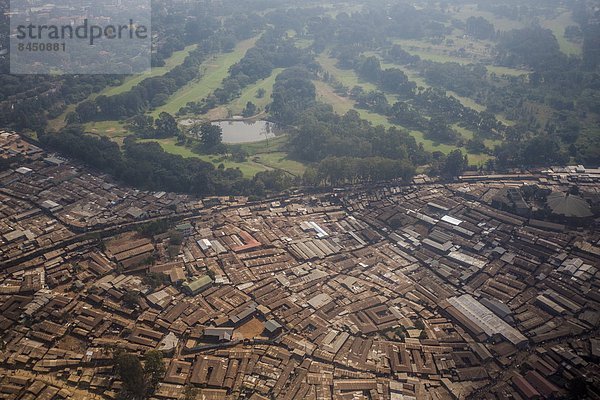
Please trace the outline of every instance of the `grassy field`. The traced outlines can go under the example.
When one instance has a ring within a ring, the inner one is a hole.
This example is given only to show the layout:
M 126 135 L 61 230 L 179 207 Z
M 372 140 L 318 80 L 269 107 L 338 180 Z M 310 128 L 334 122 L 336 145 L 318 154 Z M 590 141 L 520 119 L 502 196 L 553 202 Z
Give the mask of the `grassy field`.
M 327 49 L 317 57 L 318 63 L 341 83 L 349 88 L 356 86 L 361 86 L 366 91 L 372 91 L 377 90 L 377 86 L 373 84 L 360 79 L 354 71 L 350 69 L 347 70 L 338 68 L 336 64 L 337 60 L 329 55 Z
M 301 177 L 306 169 L 306 165 L 297 161 L 289 159 L 287 152 L 285 151 L 285 147 L 289 139 L 288 135 L 283 134 L 268 140 L 239 144 L 249 155 L 249 159 L 272 169 L 280 169 L 286 171 L 292 175 Z
M 121 121 L 100 121 L 96 122 L 92 122 L 84 124 L 84 130 L 89 133 L 92 133 L 99 136 L 105 136 L 118 143 L 121 145 L 124 138 L 130 134 L 130 133 L 125 126 L 125 123 Z
M 509 67 L 490 65 L 486 65 L 486 68 L 488 72 L 488 74 L 492 74 L 493 73 L 497 75 L 519 76 L 523 75 L 531 73 L 530 72 L 530 71 L 522 69 L 518 69 Z
M 297 39 L 295 43 L 295 46 L 301 49 L 304 49 L 310 47 L 315 42 L 311 39 Z
M 271 153 L 261 153 L 249 158 L 255 160 L 262 165 L 269 167 L 273 169 L 280 169 L 286 171 L 295 176 L 301 177 L 306 169 L 306 165 L 294 160 L 289 159 L 287 153 L 283 152 L 275 152 Z
M 321 101 L 332 105 L 336 112 L 343 114 L 351 109 L 355 109 L 359 114 L 361 118 L 366 120 L 375 125 L 382 125 L 387 128 L 394 126 L 401 129 L 406 129 L 399 125 L 390 123 L 386 116 L 375 113 L 359 108 L 355 108 L 354 102 L 350 99 L 337 95 L 330 86 L 322 82 L 315 82 L 317 90 L 317 98 Z M 423 143 L 425 149 L 431 151 L 441 151 L 446 153 L 456 148 L 455 146 L 435 143 L 431 140 L 425 139 L 422 132 L 413 130 L 409 130 L 410 134 L 419 142 Z
M 458 19 L 465 21 L 470 17 L 481 17 L 485 18 L 493 24 L 496 30 L 505 31 L 523 28 L 526 26 L 525 22 L 504 18 L 499 18 L 490 12 L 478 10 L 476 4 L 467 5 L 456 7 L 452 7 L 454 14 L 453 16 Z
M 520 76 L 529 73 L 529 71 L 520 69 L 491 65 L 490 55 L 486 46 L 492 42 L 484 42 L 467 39 L 463 39 L 459 37 L 453 37 L 454 44 L 450 45 L 444 44 L 434 45 L 425 41 L 419 40 L 395 40 L 394 43 L 400 44 L 404 50 L 425 60 L 442 63 L 453 62 L 463 65 L 474 63 L 484 63 L 489 74 L 494 73 L 498 75 Z M 467 47 L 469 49 L 464 57 L 453 54 L 459 49 Z
M 164 139 L 143 139 L 139 142 L 158 142 L 165 152 L 172 154 L 179 155 L 185 158 L 196 158 L 211 163 L 216 167 L 222 163 L 225 168 L 239 168 L 245 177 L 249 178 L 255 175 L 257 173 L 271 169 L 270 168 L 250 160 L 242 163 L 234 162 L 226 159 L 220 155 L 201 155 L 193 152 L 188 148 L 184 146 L 178 145 L 175 138 L 168 138 Z
M 145 73 L 128 76 L 121 85 L 108 87 L 99 94 L 103 95 L 110 96 L 126 92 L 130 90 L 135 86 L 145 79 L 153 77 L 160 76 L 165 74 L 178 65 L 182 64 L 191 51 L 195 49 L 197 45 L 191 45 L 180 51 L 175 52 L 165 61 L 165 65 L 162 67 L 156 67 Z
M 569 11 L 565 11 L 553 19 L 545 20 L 541 21 L 541 26 L 551 30 L 559 43 L 560 49 L 565 54 L 569 55 L 582 56 L 582 49 L 581 44 L 574 43 L 566 39 L 564 35 L 565 28 L 570 25 L 577 25 L 572 18 L 572 13 Z
M 271 102 L 271 96 L 273 88 L 273 85 L 278 74 L 282 72 L 284 68 L 278 68 L 273 70 L 272 74 L 268 77 L 255 83 L 243 89 L 241 95 L 237 98 L 231 101 L 226 107 L 233 115 L 239 115 L 245 107 L 248 102 L 252 102 L 259 108 L 262 110 Z M 256 98 L 257 94 L 260 89 L 262 89 L 266 92 L 262 98 Z
M 432 87 L 415 71 L 410 69 L 403 66 L 387 63 L 381 63 L 382 68 L 398 68 L 402 70 L 407 76 L 409 80 L 413 82 L 419 87 L 427 88 Z M 454 97 L 461 102 L 463 106 L 470 108 L 479 112 L 485 111 L 486 107 L 476 102 L 472 99 L 467 97 L 461 96 L 456 93 L 452 91 L 447 90 L 446 93 Z
M 164 150 L 171 154 L 179 155 L 185 158 L 197 158 L 212 163 L 216 168 L 221 163 L 227 168 L 239 168 L 245 177 L 250 178 L 259 172 L 276 169 L 281 169 L 295 176 L 302 176 L 306 168 L 305 164 L 289 159 L 287 153 L 283 151 L 283 147 L 288 139 L 286 135 L 282 135 L 273 139 L 256 142 L 240 144 L 243 149 L 247 151 L 249 155 L 246 161 L 242 162 L 234 162 L 221 155 L 209 155 L 197 154 L 190 149 L 184 146 L 178 145 L 175 138 L 157 139 L 141 139 L 140 142 L 158 142 Z
M 473 63 L 479 60 L 473 57 L 470 58 L 460 57 L 448 54 L 452 49 L 446 49 L 441 46 L 435 46 L 425 42 L 414 40 L 399 40 L 394 40 L 394 43 L 401 45 L 403 49 L 413 55 L 418 55 L 421 59 L 440 63 L 453 62 L 463 65 Z
M 207 96 L 220 86 L 223 80 L 228 74 L 229 68 L 243 58 L 247 50 L 255 45 L 258 36 L 238 43 L 232 52 L 217 55 L 204 62 L 201 66 L 201 77 L 191 82 L 173 94 L 168 100 L 166 104 L 154 110 L 152 114 L 155 118 L 162 112 L 167 112 L 174 115 L 181 108 L 189 102 L 198 101 Z

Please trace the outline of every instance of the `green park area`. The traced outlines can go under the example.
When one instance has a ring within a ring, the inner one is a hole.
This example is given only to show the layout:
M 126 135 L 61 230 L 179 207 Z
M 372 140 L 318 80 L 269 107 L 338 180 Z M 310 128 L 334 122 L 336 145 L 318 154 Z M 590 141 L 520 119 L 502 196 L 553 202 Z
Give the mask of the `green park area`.
M 281 135 L 272 139 L 249 143 L 244 143 L 236 145 L 248 153 L 245 161 L 241 162 L 234 161 L 226 155 L 216 154 L 200 154 L 193 151 L 188 147 L 177 143 L 177 138 L 155 139 L 141 139 L 140 142 L 156 142 L 160 144 L 164 151 L 187 158 L 197 158 L 210 163 L 217 167 L 221 164 L 226 168 L 239 168 L 245 177 L 250 178 L 259 172 L 277 169 L 285 171 L 294 176 L 301 176 L 307 167 L 302 163 L 289 159 L 284 147 L 288 140 L 287 135 Z

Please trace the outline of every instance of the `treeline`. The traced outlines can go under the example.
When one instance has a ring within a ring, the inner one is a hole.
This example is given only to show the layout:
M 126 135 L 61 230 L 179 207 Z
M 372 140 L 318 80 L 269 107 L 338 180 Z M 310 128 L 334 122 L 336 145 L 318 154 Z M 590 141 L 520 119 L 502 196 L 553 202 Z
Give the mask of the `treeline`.
M 470 35 L 480 40 L 493 39 L 496 33 L 495 30 L 494 25 L 486 19 L 482 17 L 474 17 L 472 16 L 467 19 L 465 28 L 465 32 Z
M 353 157 L 341 157 L 329 156 L 318 163 L 316 167 L 311 167 L 305 172 L 304 177 L 305 183 L 315 186 L 323 185 L 324 184 L 329 185 L 352 184 L 362 182 L 372 182 L 399 179 L 404 182 L 410 182 L 415 173 L 415 167 L 409 160 L 395 160 L 379 157 L 367 157 L 363 158 Z
M 566 55 L 560 51 L 559 45 L 556 38 L 550 30 L 535 26 L 535 27 L 519 29 L 500 33 L 498 39 L 498 43 L 496 47 L 497 55 L 497 61 L 502 65 L 517 67 L 525 65 L 537 70 L 546 70 L 568 66 L 568 60 Z
M 370 157 L 382 157 L 397 160 L 408 160 L 416 165 L 427 164 L 429 155 L 423 148 L 408 132 L 394 128 L 387 129 L 382 126 L 373 126 L 367 121 L 361 119 L 356 111 L 352 110 L 342 116 L 333 112 L 329 105 L 317 105 L 303 114 L 303 120 L 297 127 L 290 143 L 291 154 L 301 160 L 308 161 L 319 161 L 329 156 Z
M 519 140 L 508 140 L 495 148 L 494 151 L 495 158 L 494 163 L 494 168 L 505 169 L 517 166 L 536 167 L 555 165 L 563 165 L 569 161 L 569 155 L 568 151 L 564 150 L 558 138 L 551 135 L 538 135 L 533 137 Z

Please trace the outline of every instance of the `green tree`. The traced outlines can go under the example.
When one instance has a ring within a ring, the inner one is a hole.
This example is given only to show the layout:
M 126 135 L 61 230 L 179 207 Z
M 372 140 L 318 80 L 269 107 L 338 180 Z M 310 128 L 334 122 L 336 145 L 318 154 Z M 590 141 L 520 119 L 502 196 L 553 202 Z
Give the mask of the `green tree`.
M 141 115 L 137 115 L 128 120 L 128 128 L 134 132 L 142 136 L 149 137 L 154 137 L 154 127 L 153 129 L 154 120 L 152 116 Z
M 177 230 L 173 229 L 174 230 L 169 231 L 169 242 L 171 245 L 178 246 L 182 244 L 184 238 L 183 233 Z
M 114 364 L 117 374 L 123 382 L 123 395 L 129 399 L 143 399 L 145 395 L 147 386 L 146 383 L 144 370 L 140 361 L 136 355 L 120 351 L 114 355 Z
M 380 62 L 378 58 L 374 56 L 369 56 L 371 57 L 366 58 L 359 67 L 358 73 L 364 78 L 370 81 L 376 82 L 379 80 L 381 72 L 381 66 Z
M 174 117 L 168 113 L 164 112 L 161 112 L 158 119 L 155 122 L 155 136 L 163 138 L 166 137 L 177 137 L 180 132 L 176 121 Z
M 249 117 L 255 115 L 257 112 L 257 108 L 255 104 L 250 101 L 246 103 L 246 105 L 243 111 L 242 110 L 242 115 L 245 117 Z
M 222 143 L 222 130 L 220 126 L 214 125 L 209 122 L 201 124 L 199 132 L 200 134 L 200 139 L 206 148 L 210 149 Z
M 144 356 L 144 370 L 145 380 L 147 383 L 148 392 L 152 393 L 157 389 L 158 384 L 163 377 L 166 371 L 163 359 L 163 356 L 161 352 L 157 350 L 151 350 L 146 352 Z
M 462 151 L 457 149 L 449 153 L 446 159 L 442 173 L 446 175 L 451 177 L 455 177 L 461 174 L 465 170 L 468 165 L 467 155 L 463 156 Z

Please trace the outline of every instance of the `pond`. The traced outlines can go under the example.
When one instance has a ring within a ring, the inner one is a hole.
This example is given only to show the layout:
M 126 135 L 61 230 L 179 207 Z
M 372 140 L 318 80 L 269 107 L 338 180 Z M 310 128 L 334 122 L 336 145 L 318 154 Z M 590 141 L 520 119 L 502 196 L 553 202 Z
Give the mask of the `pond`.
M 211 123 L 214 125 L 221 126 L 223 135 L 222 138 L 223 142 L 232 144 L 241 143 L 256 142 L 275 137 L 276 135 L 276 127 L 274 123 L 262 120 L 254 121 L 232 120 L 225 121 L 215 121 Z M 192 125 L 195 121 L 189 119 L 179 122 L 183 125 Z

